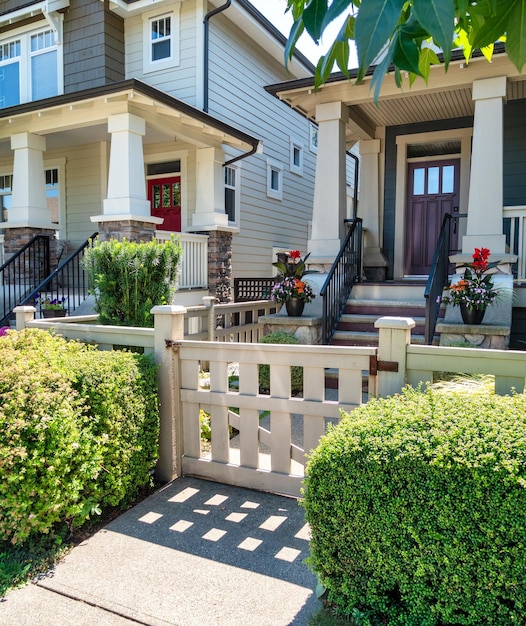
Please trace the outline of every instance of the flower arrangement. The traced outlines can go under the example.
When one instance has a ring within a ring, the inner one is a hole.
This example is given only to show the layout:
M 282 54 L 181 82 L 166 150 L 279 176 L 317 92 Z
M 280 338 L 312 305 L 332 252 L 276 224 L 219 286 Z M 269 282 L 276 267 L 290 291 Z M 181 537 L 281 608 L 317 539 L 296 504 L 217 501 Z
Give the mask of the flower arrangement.
M 285 303 L 293 298 L 297 298 L 306 303 L 311 302 L 315 296 L 313 291 L 309 284 L 302 280 L 303 276 L 316 272 L 316 270 L 305 270 L 305 264 L 310 254 L 309 252 L 302 260 L 300 251 L 296 250 L 291 250 L 288 254 L 287 261 L 279 261 L 272 264 L 278 271 L 282 279 L 275 283 L 271 291 L 271 300 L 281 304 Z
M 42 310 L 63 310 L 65 307 L 66 297 L 58 298 L 53 298 L 37 293 L 35 297 L 35 306 L 38 306 Z
M 490 249 L 484 248 L 475 248 L 472 256 L 473 262 L 465 265 L 466 267 L 463 278 L 448 287 L 449 294 L 438 298 L 438 302 L 441 302 L 455 306 L 463 305 L 470 311 L 474 310 L 485 311 L 488 306 L 495 301 L 499 292 L 495 289 L 490 275 L 484 273 L 489 269 L 496 267 L 498 263 L 489 263 Z
M 280 304 L 282 304 L 293 298 L 297 298 L 306 303 L 311 302 L 315 296 L 313 291 L 309 284 L 296 277 L 285 277 L 282 281 L 275 283 L 271 291 L 271 300 Z

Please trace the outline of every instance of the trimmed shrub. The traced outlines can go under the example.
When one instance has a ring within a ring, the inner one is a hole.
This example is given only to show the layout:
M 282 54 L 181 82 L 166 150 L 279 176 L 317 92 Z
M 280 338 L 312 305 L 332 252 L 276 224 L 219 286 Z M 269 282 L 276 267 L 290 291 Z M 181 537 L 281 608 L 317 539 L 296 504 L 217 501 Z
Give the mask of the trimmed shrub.
M 40 330 L 32 329 L 20 333 L 10 332 L 0 340 L 0 540 L 17 544 L 37 533 L 51 533 L 55 523 L 66 522 L 70 527 L 81 524 L 98 505 L 119 504 L 134 497 L 141 487 L 149 483 L 156 456 L 158 431 L 158 414 L 155 367 L 147 357 L 125 352 L 100 352 L 90 346 L 65 340 Z
M 169 304 L 176 289 L 179 262 L 182 254 L 180 243 L 174 240 L 161 244 L 153 240 L 146 243 L 131 242 L 126 240 L 118 241 L 113 239 L 105 241 L 96 241 L 92 247 L 86 249 L 85 262 L 89 280 L 90 292 L 95 296 L 95 308 L 101 324 L 126 326 L 153 327 L 154 321 L 150 311 L 155 306 Z
M 294 335 L 283 331 L 277 331 L 264 336 L 259 343 L 274 344 L 298 344 L 300 343 Z M 291 391 L 297 393 L 303 391 L 303 368 L 299 366 L 291 366 Z M 270 364 L 261 364 L 259 367 L 259 384 L 261 389 L 268 390 L 270 389 Z
M 506 626 L 523 623 L 526 612 L 526 394 L 505 397 L 477 394 L 422 392 L 408 389 L 392 398 L 373 400 L 348 415 L 322 439 L 318 448 L 312 452 L 307 471 L 304 505 L 312 533 L 310 564 L 328 591 L 328 598 L 347 615 L 358 609 L 365 617 L 362 624 L 400 626 L 471 625 Z

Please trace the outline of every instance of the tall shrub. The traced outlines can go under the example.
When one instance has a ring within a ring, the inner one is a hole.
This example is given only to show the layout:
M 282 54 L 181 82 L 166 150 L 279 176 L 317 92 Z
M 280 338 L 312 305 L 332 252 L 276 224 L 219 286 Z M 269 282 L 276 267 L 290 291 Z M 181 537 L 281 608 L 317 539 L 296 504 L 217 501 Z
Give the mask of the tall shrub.
M 91 293 L 95 296 L 95 309 L 102 324 L 147 327 L 153 327 L 154 321 L 150 311 L 153 306 L 169 304 L 176 289 L 179 262 L 181 258 L 181 247 L 179 242 L 173 239 L 165 243 L 158 243 L 154 240 L 146 243 L 131 242 L 126 240 L 96 241 L 92 248 L 87 249 L 85 259 Z
M 304 505 L 312 534 L 310 563 L 329 592 L 329 599 L 349 615 L 356 609 L 366 614 L 364 624 L 398 626 L 506 626 L 523 623 L 526 610 L 526 394 L 504 397 L 480 394 L 420 392 L 408 389 L 393 398 L 375 400 L 349 414 L 324 437 L 308 463 Z

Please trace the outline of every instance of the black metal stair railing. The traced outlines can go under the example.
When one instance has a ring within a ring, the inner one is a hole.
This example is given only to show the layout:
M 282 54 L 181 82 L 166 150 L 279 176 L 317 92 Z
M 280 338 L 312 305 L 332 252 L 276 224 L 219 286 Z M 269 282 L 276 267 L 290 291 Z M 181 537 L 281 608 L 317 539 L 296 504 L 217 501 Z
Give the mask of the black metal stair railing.
M 3 295 L 1 312 L 0 325 L 6 325 L 13 310 L 37 284 L 50 274 L 50 237 L 46 235 L 36 235 L 0 267 L 0 275 L 2 282 Z
M 92 245 L 92 241 L 97 237 L 98 233 L 94 233 L 91 237 L 69 256 L 50 274 L 43 280 L 21 301 L 19 305 L 33 305 L 39 296 L 63 302 L 66 314 L 72 314 L 88 296 L 89 290 L 87 275 L 83 263 L 86 249 Z M 38 309 L 36 314 L 37 318 L 43 316 L 42 310 Z
M 361 280 L 362 270 L 362 219 L 357 217 L 353 221 L 336 259 L 320 292 L 323 301 L 322 324 L 322 344 L 329 344 L 335 332 L 353 285 Z
M 444 287 L 448 284 L 449 268 L 450 242 L 451 221 L 452 217 L 449 213 L 444 216 L 433 260 L 424 294 L 426 301 L 425 336 L 425 340 L 426 344 L 431 345 L 433 340 L 440 309 L 440 300 Z

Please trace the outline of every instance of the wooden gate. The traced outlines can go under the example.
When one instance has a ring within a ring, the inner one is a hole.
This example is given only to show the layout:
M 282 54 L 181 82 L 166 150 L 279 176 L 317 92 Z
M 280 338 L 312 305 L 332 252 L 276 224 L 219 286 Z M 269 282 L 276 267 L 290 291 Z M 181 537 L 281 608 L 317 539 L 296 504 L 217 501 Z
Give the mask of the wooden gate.
M 340 347 L 287 345 L 285 351 L 282 345 L 182 341 L 173 346 L 173 356 L 178 362 L 173 370 L 179 372 L 183 441 L 182 473 L 236 485 L 295 496 L 299 496 L 305 465 L 305 455 L 317 445 L 329 422 L 339 422 L 341 409 L 349 411 L 366 402 L 369 394 L 375 394 L 376 377 L 368 375 L 371 359 L 377 355 L 375 347 Z M 292 366 L 303 367 L 303 391 L 299 396 L 291 393 L 291 370 Z M 270 390 L 260 392 L 258 368 L 260 364 L 270 364 Z M 200 418 L 210 422 L 211 444 L 207 450 L 201 440 Z M 201 363 L 209 363 L 209 378 L 204 385 Z M 326 387 L 329 373 L 332 381 L 337 381 L 338 389 Z

